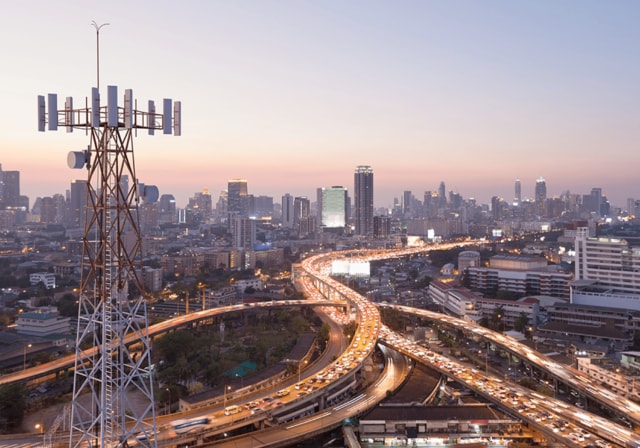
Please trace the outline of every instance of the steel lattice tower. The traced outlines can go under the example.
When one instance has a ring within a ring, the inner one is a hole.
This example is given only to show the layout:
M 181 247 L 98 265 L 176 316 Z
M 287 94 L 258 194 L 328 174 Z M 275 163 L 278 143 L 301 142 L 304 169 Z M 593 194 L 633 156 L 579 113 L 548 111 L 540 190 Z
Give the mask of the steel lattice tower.
M 128 441 L 143 432 L 148 438 L 135 440 L 138 445 L 157 447 L 151 357 L 147 314 L 141 270 L 141 238 L 138 215 L 140 201 L 156 201 L 158 194 L 157 187 L 143 185 L 137 181 L 133 153 L 133 136 L 137 129 L 160 130 L 167 134 L 180 135 L 180 103 L 165 99 L 163 114 L 155 114 L 155 104 L 149 100 L 149 112 L 135 110 L 131 90 L 126 90 L 123 108 L 117 105 L 117 86 L 108 86 L 108 106 L 101 106 L 98 88 L 92 90 L 91 104 L 74 110 L 72 99 L 67 97 L 64 109 L 58 111 L 56 94 L 49 94 L 46 109 L 44 96 L 38 96 L 39 130 L 56 130 L 59 124 L 71 131 L 75 128 L 85 129 L 91 136 L 88 150 L 69 153 L 69 165 L 74 168 L 87 167 L 88 174 L 81 284 L 79 299 L 78 325 L 69 447 L 109 447 L 126 446 Z

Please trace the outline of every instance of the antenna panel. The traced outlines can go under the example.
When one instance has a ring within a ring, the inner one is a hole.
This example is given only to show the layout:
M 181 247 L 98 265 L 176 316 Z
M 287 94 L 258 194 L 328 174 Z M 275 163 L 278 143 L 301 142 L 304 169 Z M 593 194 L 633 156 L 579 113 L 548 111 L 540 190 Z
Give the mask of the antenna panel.
M 93 87 L 92 90 L 91 113 L 91 126 L 97 129 L 100 125 L 100 97 L 98 88 Z
M 38 105 L 37 104 L 38 112 L 38 132 L 45 132 L 46 114 L 46 110 L 45 99 L 43 95 L 38 95 L 37 99 Z
M 174 102 L 173 119 L 173 132 L 175 136 L 181 136 L 181 101 L 176 101 Z
M 172 99 L 163 99 L 163 134 L 171 134 L 172 130 Z
M 48 94 L 48 129 L 53 131 L 57 130 L 57 94 Z
M 133 98 L 132 89 L 125 89 L 124 106 L 124 124 L 125 128 L 130 129 L 132 128 L 133 118 Z
M 148 133 L 150 135 L 154 135 L 155 121 L 155 104 L 153 100 L 149 100 L 148 103 L 148 112 L 149 116 L 148 121 L 149 121 L 148 126 L 149 126 Z
M 72 97 L 67 97 L 65 103 L 65 118 L 66 130 L 69 134 L 69 132 L 73 132 L 73 124 L 74 126 L 73 117 L 73 101 Z
M 107 123 L 109 127 L 118 127 L 118 115 L 117 92 L 117 86 L 108 86 L 107 101 Z

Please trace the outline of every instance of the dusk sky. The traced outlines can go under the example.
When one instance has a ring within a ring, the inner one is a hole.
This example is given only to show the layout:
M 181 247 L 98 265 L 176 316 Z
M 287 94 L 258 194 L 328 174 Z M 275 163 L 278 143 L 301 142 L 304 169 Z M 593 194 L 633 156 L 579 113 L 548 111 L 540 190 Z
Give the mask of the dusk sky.
M 162 193 L 173 193 L 181 208 L 194 193 L 208 188 L 215 200 L 231 178 L 246 178 L 251 194 L 273 196 L 278 203 L 284 193 L 315 198 L 315 188 L 344 185 L 352 195 L 355 166 L 371 165 L 375 173 L 375 206 L 388 206 L 407 189 L 421 199 L 425 190 L 436 190 L 441 181 L 464 197 L 487 203 L 494 194 L 511 201 L 515 178 L 521 179 L 523 197 L 533 197 L 536 177 L 545 177 L 549 197 L 565 192 L 586 193 L 599 186 L 614 205 L 624 206 L 627 197 L 640 197 L 640 1 L 571 0 L 439 1 L 258 0 L 254 1 L 27 1 L 14 2 L 0 14 L 1 83 L 0 136 L 2 170 L 20 170 L 22 193 L 34 198 L 66 192 L 72 179 L 86 179 L 86 171 L 67 168 L 67 151 L 84 149 L 90 141 L 83 131 L 37 133 L 36 96 L 56 92 L 62 105 L 66 96 L 73 96 L 76 105 L 82 104 L 96 82 L 96 33 L 90 22 L 109 23 L 100 32 L 100 83 L 105 103 L 107 84 L 132 89 L 140 104 L 169 97 L 183 102 L 182 137 L 140 132 L 134 143 L 137 175 L 144 183 L 157 185 Z

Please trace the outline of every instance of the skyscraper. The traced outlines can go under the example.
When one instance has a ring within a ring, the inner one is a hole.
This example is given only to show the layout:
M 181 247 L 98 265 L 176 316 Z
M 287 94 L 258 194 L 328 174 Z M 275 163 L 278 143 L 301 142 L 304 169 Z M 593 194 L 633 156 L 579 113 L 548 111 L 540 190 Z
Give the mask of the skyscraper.
M 373 228 L 373 214 L 374 206 L 373 191 L 374 187 L 373 176 L 373 169 L 369 166 L 358 166 L 355 171 L 354 177 L 355 221 L 355 234 L 360 235 L 368 235 L 372 234 Z
M 412 205 L 412 192 L 408 190 L 403 191 L 403 196 L 402 209 L 403 215 L 407 216 L 411 213 L 413 212 L 411 205 Z
M 341 186 L 335 186 L 328 188 L 318 188 L 318 205 L 320 221 L 320 225 L 322 229 L 344 229 L 346 224 L 347 208 L 347 189 Z
M 294 200 L 293 196 L 288 193 L 282 196 L 282 202 L 281 206 L 282 210 L 282 227 L 285 228 L 292 229 L 294 226 Z
M 447 200 L 446 195 L 446 191 L 445 182 L 441 180 L 438 191 L 439 201 L 439 207 L 443 207 L 446 206 Z
M 516 179 L 515 182 L 515 192 L 514 199 L 517 205 L 518 203 L 518 206 L 521 202 L 521 183 L 520 179 Z
M 228 182 L 227 211 L 239 213 L 242 216 L 246 216 L 248 210 L 247 209 L 244 200 L 248 193 L 247 181 L 244 179 L 230 179 Z
M 300 237 L 305 237 L 316 229 L 311 229 L 310 209 L 311 205 L 309 199 L 305 197 L 294 197 L 294 209 L 293 227 Z

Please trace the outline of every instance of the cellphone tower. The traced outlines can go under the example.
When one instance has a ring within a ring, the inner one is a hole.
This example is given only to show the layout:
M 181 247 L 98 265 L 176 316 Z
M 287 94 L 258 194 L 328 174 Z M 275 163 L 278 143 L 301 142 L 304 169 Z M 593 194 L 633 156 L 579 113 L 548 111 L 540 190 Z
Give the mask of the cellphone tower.
M 82 267 L 78 305 L 78 325 L 75 350 L 75 363 L 69 447 L 126 447 L 137 435 L 136 446 L 157 447 L 156 420 L 147 312 L 142 275 L 141 237 L 138 213 L 140 203 L 152 203 L 158 199 L 158 187 L 141 184 L 136 175 L 133 151 L 133 138 L 138 130 L 146 130 L 152 135 L 157 131 L 178 136 L 181 132 L 181 103 L 164 98 L 162 113 L 156 113 L 154 102 L 149 100 L 146 111 L 139 110 L 131 89 L 125 91 L 123 105 L 118 105 L 118 90 L 116 86 L 107 86 L 107 105 L 102 104 L 99 88 L 99 54 L 98 50 L 98 82 L 83 107 L 75 108 L 71 97 L 67 97 L 63 108 L 58 110 L 57 95 L 38 96 L 38 131 L 57 130 L 60 125 L 69 132 L 82 128 L 91 138 L 86 150 L 69 152 L 68 163 L 71 168 L 86 168 L 88 173 L 83 238 Z M 100 27 L 93 23 L 99 36 Z

